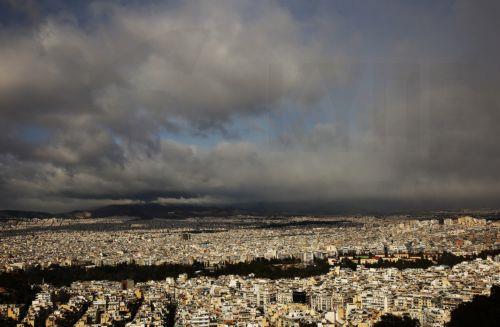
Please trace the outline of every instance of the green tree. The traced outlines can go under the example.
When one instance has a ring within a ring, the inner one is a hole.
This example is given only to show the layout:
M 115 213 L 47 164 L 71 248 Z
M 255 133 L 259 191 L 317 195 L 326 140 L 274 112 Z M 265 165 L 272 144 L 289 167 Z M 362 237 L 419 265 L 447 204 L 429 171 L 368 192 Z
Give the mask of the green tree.
M 495 285 L 491 288 L 491 292 L 490 296 L 475 296 L 471 302 L 466 302 L 459 305 L 456 309 L 452 311 L 450 320 L 447 324 L 448 327 L 477 326 L 487 327 L 492 326 L 498 326 L 500 319 L 500 286 Z
M 373 327 L 416 327 L 420 326 L 420 324 L 418 320 L 405 315 L 402 317 L 397 316 L 390 314 L 386 314 L 381 317 L 381 320 L 375 323 Z

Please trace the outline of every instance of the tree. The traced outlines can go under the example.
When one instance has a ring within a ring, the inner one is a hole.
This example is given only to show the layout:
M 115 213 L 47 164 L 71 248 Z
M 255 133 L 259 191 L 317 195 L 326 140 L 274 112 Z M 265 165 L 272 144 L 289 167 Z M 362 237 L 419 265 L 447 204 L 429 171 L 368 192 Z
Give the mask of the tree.
M 0 316 L 0 326 L 9 327 L 15 327 L 17 325 L 17 321 L 11 318 L 3 316 Z
M 450 320 L 447 324 L 448 327 L 475 326 L 489 327 L 490 326 L 498 326 L 498 322 L 500 321 L 500 285 L 495 285 L 491 288 L 491 292 L 490 296 L 475 296 L 471 302 L 466 302 L 459 305 L 456 309 L 452 311 Z
M 390 314 L 386 314 L 381 317 L 381 320 L 375 323 L 373 327 L 416 327 L 420 326 L 420 324 L 418 320 L 405 315 L 402 317 L 397 316 Z

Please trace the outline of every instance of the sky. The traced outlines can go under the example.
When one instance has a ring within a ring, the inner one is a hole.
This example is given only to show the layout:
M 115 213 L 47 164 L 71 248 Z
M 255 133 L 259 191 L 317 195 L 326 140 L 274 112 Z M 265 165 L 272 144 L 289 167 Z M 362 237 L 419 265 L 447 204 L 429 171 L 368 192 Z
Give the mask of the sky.
M 341 204 L 355 207 L 386 206 L 393 208 L 498 207 L 500 200 L 500 58 L 500 2 L 492 0 L 391 1 L 387 0 L 277 1 L 268 0 L 152 1 L 120 1 L 0 0 L 0 209 L 39 210 L 57 212 L 116 204 L 138 203 L 228 205 L 251 203 L 334 207 Z

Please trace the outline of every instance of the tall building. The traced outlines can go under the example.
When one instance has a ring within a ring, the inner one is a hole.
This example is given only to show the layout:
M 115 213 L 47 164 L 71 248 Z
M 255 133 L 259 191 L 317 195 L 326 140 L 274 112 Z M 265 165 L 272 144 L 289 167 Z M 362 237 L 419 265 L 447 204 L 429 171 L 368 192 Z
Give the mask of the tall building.
M 312 252 L 304 252 L 302 256 L 302 260 L 304 264 L 312 264 L 314 261 L 314 253 Z
M 210 325 L 210 318 L 207 312 L 205 311 L 199 311 L 199 312 L 191 317 L 190 321 L 190 325 L 194 327 L 209 327 Z

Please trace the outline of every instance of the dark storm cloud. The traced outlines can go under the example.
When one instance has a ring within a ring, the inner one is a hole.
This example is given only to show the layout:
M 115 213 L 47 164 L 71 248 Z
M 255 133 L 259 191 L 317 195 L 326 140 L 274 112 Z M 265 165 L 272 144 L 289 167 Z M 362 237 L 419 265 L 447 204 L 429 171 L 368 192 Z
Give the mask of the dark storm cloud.
M 33 18 L 29 25 L 4 24 L 0 32 L 0 207 L 11 208 L 62 210 L 115 203 L 153 200 L 160 203 L 221 203 L 265 201 L 326 203 L 330 201 L 385 200 L 402 201 L 431 199 L 448 203 L 464 200 L 464 205 L 494 201 L 500 193 L 498 166 L 500 159 L 498 143 L 499 99 L 498 44 L 495 40 L 500 6 L 493 1 L 475 2 L 455 1 L 437 14 L 431 5 L 412 8 L 387 2 L 389 16 L 373 8 L 377 29 L 350 16 L 334 4 L 324 4 L 304 16 L 278 2 L 193 1 L 170 4 L 149 1 L 146 5 L 94 2 L 84 7 L 84 17 L 68 5 L 52 11 L 28 1 L 16 8 Z M 275 122 L 259 129 L 267 133 L 266 142 L 239 135 L 239 126 L 253 120 Z M 178 140 L 185 134 L 209 138 L 220 134 L 226 139 L 208 147 Z M 377 50 L 365 46 L 374 44 L 374 30 L 386 32 Z M 420 20 L 410 17 L 415 11 L 429 22 L 425 29 L 418 29 Z M 411 25 L 401 33 L 394 33 L 403 22 Z M 435 36 L 425 34 L 435 28 Z

